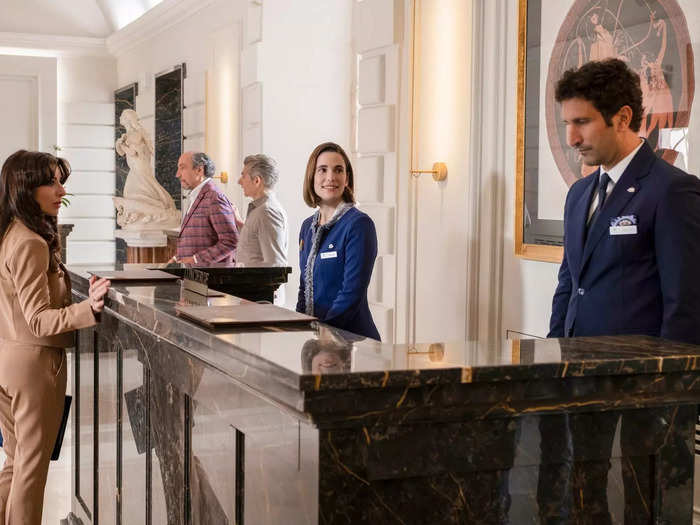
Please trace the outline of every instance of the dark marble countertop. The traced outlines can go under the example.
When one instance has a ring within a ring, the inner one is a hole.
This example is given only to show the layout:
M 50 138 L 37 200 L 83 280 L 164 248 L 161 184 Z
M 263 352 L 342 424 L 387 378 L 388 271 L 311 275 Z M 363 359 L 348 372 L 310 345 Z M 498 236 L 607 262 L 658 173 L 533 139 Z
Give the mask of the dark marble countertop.
M 319 323 L 285 328 L 271 326 L 252 329 L 231 329 L 211 331 L 178 316 L 175 310 L 176 304 L 192 304 L 178 282 L 151 286 L 114 284 L 106 304 L 109 310 L 196 356 L 221 371 L 240 380 L 241 375 L 259 373 L 268 380 L 273 379 L 296 391 L 309 391 L 428 385 L 458 383 L 477 383 L 610 375 L 630 375 L 700 369 L 700 347 L 640 336 L 526 340 L 505 340 L 500 345 L 488 346 L 475 341 L 409 345 L 391 345 L 360 337 Z M 74 290 L 86 295 L 88 270 L 106 269 L 93 266 L 70 266 Z M 246 300 L 227 295 L 206 300 L 211 305 L 240 304 Z

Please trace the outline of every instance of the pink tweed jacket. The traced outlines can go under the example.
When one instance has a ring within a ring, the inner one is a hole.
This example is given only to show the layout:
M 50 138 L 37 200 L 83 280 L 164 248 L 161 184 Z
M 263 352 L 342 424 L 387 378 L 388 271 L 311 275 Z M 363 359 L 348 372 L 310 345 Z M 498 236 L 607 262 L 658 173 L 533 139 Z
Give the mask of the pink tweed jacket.
M 202 188 L 197 198 L 191 207 L 182 224 L 177 247 L 177 258 L 196 255 L 199 263 L 224 262 L 234 262 L 234 252 L 238 239 L 238 234 L 232 205 L 223 192 L 210 180 Z

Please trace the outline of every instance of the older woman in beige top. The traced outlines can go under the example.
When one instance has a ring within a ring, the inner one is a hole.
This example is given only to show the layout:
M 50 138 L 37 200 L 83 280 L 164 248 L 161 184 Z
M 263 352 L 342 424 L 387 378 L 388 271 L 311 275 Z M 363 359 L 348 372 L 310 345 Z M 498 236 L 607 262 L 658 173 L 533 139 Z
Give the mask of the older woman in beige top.
M 57 217 L 64 191 L 63 185 L 70 172 L 68 163 L 49 154 L 21 150 L 7 158 L 0 174 L 0 430 L 4 439 L 3 447 L 7 457 L 0 475 L 0 524 L 41 524 L 44 491 L 50 458 L 62 417 L 66 387 L 65 347 L 73 345 L 73 330 L 95 325 L 95 314 L 102 310 L 109 283 L 103 279 L 90 281 L 89 299 L 71 306 L 70 280 L 60 260 L 60 242 L 57 230 Z
M 269 265 L 276 266 L 287 266 L 287 214 L 277 199 L 273 189 L 279 178 L 276 162 L 265 154 L 249 155 L 244 160 L 244 167 L 237 183 L 242 187 L 245 196 L 253 200 L 249 204 L 245 223 L 238 215 L 236 218 L 237 226 L 240 232 L 235 258 L 236 262 L 249 266 Z

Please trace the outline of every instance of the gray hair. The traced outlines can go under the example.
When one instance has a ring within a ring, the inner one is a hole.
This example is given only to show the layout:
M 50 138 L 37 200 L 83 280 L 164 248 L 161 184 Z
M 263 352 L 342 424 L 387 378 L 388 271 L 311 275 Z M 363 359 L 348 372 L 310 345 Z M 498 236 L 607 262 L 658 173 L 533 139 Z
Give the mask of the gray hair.
M 273 188 L 279 178 L 279 174 L 275 160 L 268 156 L 263 154 L 245 156 L 244 162 L 244 166 L 248 167 L 250 176 L 258 176 L 262 179 L 263 185 L 267 188 Z
M 200 167 L 203 167 L 205 177 L 212 177 L 215 175 L 216 169 L 215 163 L 205 153 L 201 152 L 194 152 L 191 154 L 192 162 L 192 166 L 195 171 Z

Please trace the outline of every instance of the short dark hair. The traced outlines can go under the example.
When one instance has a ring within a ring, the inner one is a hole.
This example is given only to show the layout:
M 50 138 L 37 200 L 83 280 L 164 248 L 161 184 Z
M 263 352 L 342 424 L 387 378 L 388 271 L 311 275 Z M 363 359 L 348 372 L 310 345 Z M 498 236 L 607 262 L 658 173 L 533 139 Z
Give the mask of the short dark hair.
M 318 158 L 322 153 L 330 151 L 337 153 L 342 157 L 346 165 L 347 185 L 343 193 L 342 198 L 344 202 L 355 203 L 354 190 L 354 175 L 350 159 L 342 147 L 335 143 L 331 142 L 325 142 L 316 147 L 311 154 L 308 161 L 304 180 L 303 195 L 304 200 L 307 205 L 312 208 L 318 206 L 321 200 L 314 190 L 314 177 Z
M 632 116 L 629 127 L 636 132 L 640 130 L 643 113 L 642 96 L 639 76 L 620 59 L 607 59 L 602 61 L 591 61 L 576 69 L 567 70 L 557 82 L 555 92 L 555 98 L 558 103 L 575 98 L 579 98 L 589 101 L 600 112 L 608 126 L 612 125 L 612 117 L 625 105 L 632 109 Z

